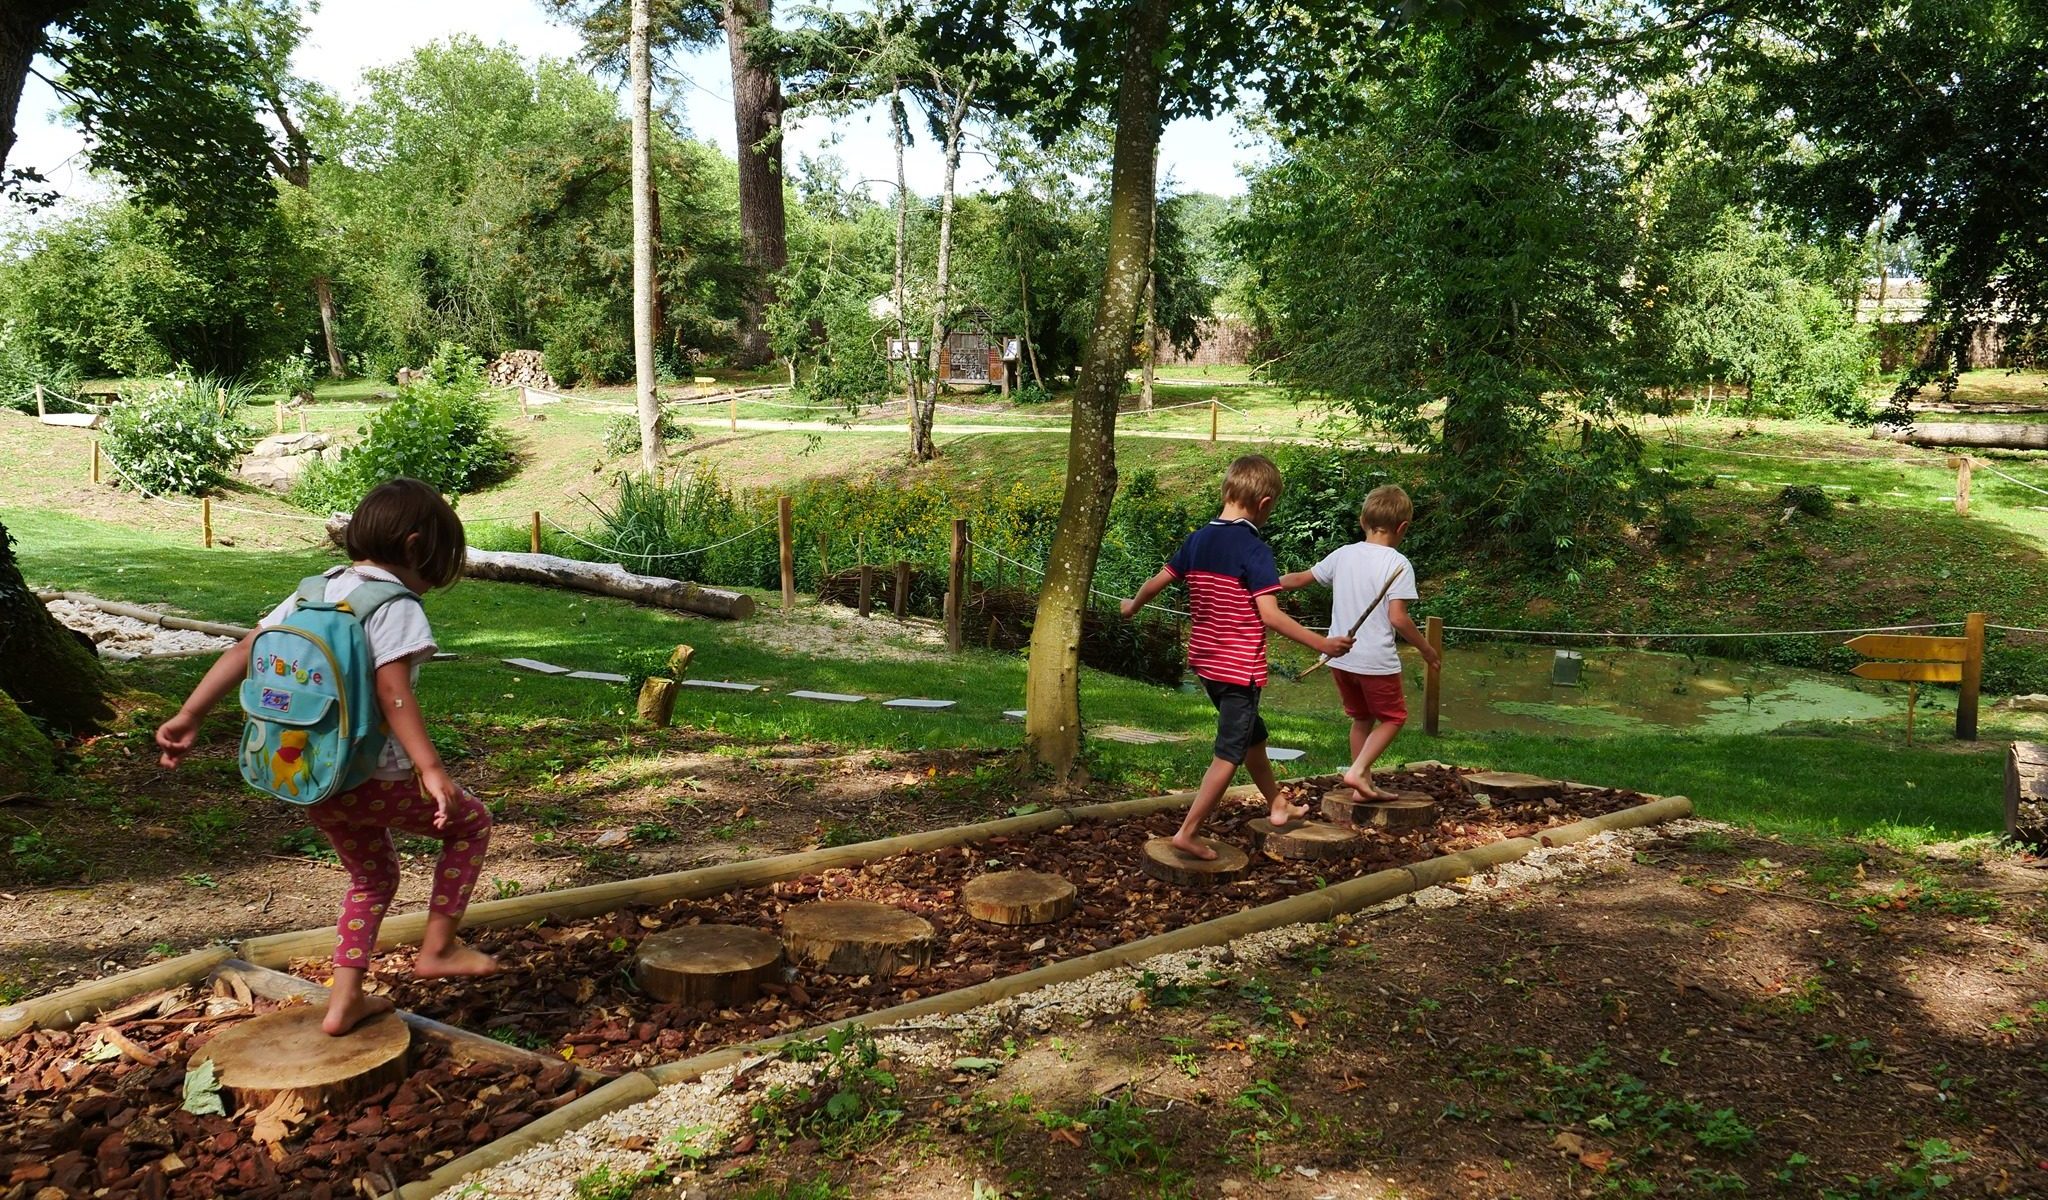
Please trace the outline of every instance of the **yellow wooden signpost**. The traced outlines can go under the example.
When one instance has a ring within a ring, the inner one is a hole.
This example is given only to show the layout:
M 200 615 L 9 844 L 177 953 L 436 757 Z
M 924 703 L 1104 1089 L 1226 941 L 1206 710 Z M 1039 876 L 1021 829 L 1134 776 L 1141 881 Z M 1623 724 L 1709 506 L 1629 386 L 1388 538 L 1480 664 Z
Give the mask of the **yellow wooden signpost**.
M 1922 683 L 1954 683 L 1960 685 L 1956 716 L 1956 737 L 1961 740 L 1976 740 L 1978 701 L 1983 655 L 1985 614 L 1973 612 L 1966 617 L 1964 635 L 1956 637 L 1880 634 L 1866 634 L 1850 639 L 1845 646 L 1874 661 L 1856 664 L 1851 673 L 1867 679 L 1908 683 L 1907 742 L 1911 743 L 1918 686 Z

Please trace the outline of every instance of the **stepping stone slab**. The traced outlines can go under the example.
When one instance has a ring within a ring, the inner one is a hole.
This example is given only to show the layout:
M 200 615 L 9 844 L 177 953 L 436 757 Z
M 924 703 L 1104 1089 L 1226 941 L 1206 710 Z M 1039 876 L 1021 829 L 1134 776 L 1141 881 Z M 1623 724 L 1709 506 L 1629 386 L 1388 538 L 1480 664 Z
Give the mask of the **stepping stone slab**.
M 406 1078 L 412 1030 L 393 1012 L 366 1020 L 342 1037 L 330 1037 L 320 1028 L 325 1006 L 301 1005 L 278 1010 L 234 1025 L 206 1044 L 194 1058 L 212 1061 L 222 1087 L 232 1093 L 241 1112 L 259 1108 L 288 1093 L 296 1097 L 307 1113 L 346 1112 L 364 1098 Z
M 884 702 L 882 706 L 889 708 L 924 710 L 939 710 L 954 707 L 958 702 L 950 700 L 899 698 Z
M 1266 817 L 1248 821 L 1246 826 L 1260 852 L 1270 858 L 1281 861 L 1325 861 L 1350 856 L 1361 848 L 1363 839 L 1353 830 L 1329 823 L 1298 819 L 1276 829 Z
M 984 874 L 968 882 L 961 892 L 962 905 L 969 916 L 977 920 L 1000 925 L 1026 925 L 1047 923 L 1063 919 L 1076 909 L 1075 884 L 1060 876 L 1025 869 Z
M 1138 745 L 1175 743 L 1189 740 L 1188 735 L 1161 733 L 1128 727 L 1109 725 L 1094 730 L 1091 736 L 1105 740 Z
M 677 686 L 693 688 L 739 692 L 751 692 L 761 690 L 762 685 L 724 681 L 684 679 L 675 681 Z
M 508 665 L 521 670 L 547 675 L 564 675 L 572 673 L 570 669 L 541 661 L 523 658 L 508 658 L 503 660 Z
M 1306 751 L 1301 749 L 1268 747 L 1267 754 L 1269 761 L 1278 762 L 1294 761 L 1305 757 Z
M 1439 819 L 1438 806 L 1433 798 L 1423 793 L 1401 792 L 1391 801 L 1375 801 L 1358 798 L 1349 788 L 1337 788 L 1325 794 L 1321 803 L 1323 815 L 1332 822 L 1397 831 L 1404 831 L 1431 826 Z
M 929 966 L 935 946 L 935 930 L 929 921 L 903 910 L 872 901 L 818 901 L 789 908 L 784 917 L 781 941 L 792 960 L 830 975 L 891 977 L 903 969 Z
M 1026 710 L 1004 710 L 1002 715 L 1008 719 L 1016 721 L 1023 721 L 1027 716 Z
M 858 695 L 844 694 L 803 690 L 796 690 L 788 694 L 793 698 L 797 698 L 824 702 L 839 703 L 853 703 L 865 701 L 866 697 Z
M 613 683 L 624 683 L 628 681 L 628 676 L 614 673 L 585 671 L 572 671 L 568 673 L 568 678 Z
M 708 1002 L 722 1009 L 754 1000 L 760 993 L 762 983 L 772 981 L 779 972 L 784 958 L 783 943 L 775 933 L 757 928 L 720 924 L 702 924 L 674 929 L 649 936 L 640 943 L 636 960 L 636 978 L 643 990 L 662 1001 L 686 1005 Z
M 1149 838 L 1142 851 L 1141 866 L 1146 874 L 1177 886 L 1190 887 L 1207 887 L 1235 882 L 1249 870 L 1249 856 L 1236 846 L 1214 839 L 1199 839 L 1218 856 L 1213 860 L 1202 860 L 1184 854 L 1172 845 L 1170 837 Z
M 1563 785 L 1560 781 L 1519 773 L 1486 771 L 1463 776 L 1463 781 L 1470 792 L 1488 794 L 1499 800 L 1523 801 L 1556 798 L 1562 794 Z

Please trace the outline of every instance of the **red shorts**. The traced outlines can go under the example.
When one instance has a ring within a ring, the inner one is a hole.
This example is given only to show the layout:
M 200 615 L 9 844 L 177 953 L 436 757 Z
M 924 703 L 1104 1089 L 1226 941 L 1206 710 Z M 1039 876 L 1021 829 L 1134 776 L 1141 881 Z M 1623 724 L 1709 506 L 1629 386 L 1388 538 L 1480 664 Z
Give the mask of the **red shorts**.
M 1332 668 L 1330 673 L 1338 691 L 1345 713 L 1355 720 L 1369 720 L 1393 723 L 1405 722 L 1407 714 L 1403 689 L 1403 678 L 1401 674 L 1368 675 Z

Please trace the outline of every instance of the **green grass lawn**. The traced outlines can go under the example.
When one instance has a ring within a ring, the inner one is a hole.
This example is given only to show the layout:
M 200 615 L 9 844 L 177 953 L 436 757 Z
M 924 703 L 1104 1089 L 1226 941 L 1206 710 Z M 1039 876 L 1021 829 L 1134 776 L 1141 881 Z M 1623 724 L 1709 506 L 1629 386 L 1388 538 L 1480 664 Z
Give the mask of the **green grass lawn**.
M 767 683 L 764 694 L 686 693 L 677 719 L 761 748 L 820 743 L 843 749 L 1014 749 L 1022 732 L 998 714 L 1023 702 L 1023 663 L 1018 657 L 975 650 L 951 657 L 906 648 L 890 658 L 834 656 L 830 643 L 781 650 L 771 603 L 750 624 L 700 620 L 556 590 L 468 581 L 428 601 L 443 647 L 463 657 L 428 668 L 421 683 L 423 706 L 546 737 L 551 723 L 626 722 L 631 698 L 619 687 L 516 673 L 497 662 L 505 656 L 537 657 L 575 668 L 607 669 L 627 653 L 687 642 L 698 650 L 693 676 Z M 1438 740 L 1405 730 L 1388 761 L 1424 758 L 1531 771 L 1694 798 L 1702 814 L 1799 836 L 1870 835 L 1913 841 L 1995 832 L 2001 817 L 2001 762 L 1989 746 L 1973 754 L 1948 746 L 1905 748 L 1888 731 L 1845 728 L 1795 735 L 1554 737 L 1452 733 Z M 165 602 L 192 615 L 246 624 L 330 558 L 319 552 L 208 551 L 164 536 L 8 505 L 0 514 L 18 539 L 22 567 L 32 582 L 134 601 Z M 1083 703 L 1088 720 L 1191 735 L 1187 742 L 1147 747 L 1093 740 L 1088 753 L 1097 777 L 1135 793 L 1191 786 L 1206 764 L 1211 715 L 1200 696 L 1152 687 L 1091 671 L 1084 674 Z M 1333 706 L 1328 714 L 1276 712 L 1269 717 L 1275 743 L 1309 750 L 1296 773 L 1335 770 L 1344 758 L 1345 721 Z M 959 700 L 958 709 L 928 714 L 884 709 L 877 704 L 821 705 L 778 694 L 795 687 L 887 697 L 924 696 Z M 191 684 L 205 660 L 124 668 L 125 675 L 168 696 Z M 595 744 L 555 747 L 570 762 L 599 752 Z

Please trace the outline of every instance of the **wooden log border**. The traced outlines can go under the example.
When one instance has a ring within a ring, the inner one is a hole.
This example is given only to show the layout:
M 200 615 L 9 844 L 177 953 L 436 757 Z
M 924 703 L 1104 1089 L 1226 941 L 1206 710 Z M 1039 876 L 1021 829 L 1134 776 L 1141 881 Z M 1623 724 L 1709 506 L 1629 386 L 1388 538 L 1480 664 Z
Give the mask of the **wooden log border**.
M 186 618 L 135 605 L 101 599 L 86 593 L 69 591 L 37 592 L 38 599 L 46 604 L 55 600 L 67 600 L 105 613 L 127 617 L 167 629 L 199 632 L 239 640 L 253 632 L 247 627 Z
M 1509 839 L 1356 878 L 1315 891 L 1002 978 L 753 1043 L 730 1045 L 687 1059 L 658 1065 L 621 1077 L 561 1109 L 446 1164 L 425 1178 L 400 1187 L 398 1200 L 431 1200 L 473 1175 L 615 1111 L 650 1098 L 662 1087 L 693 1081 L 711 1071 L 765 1054 L 795 1040 L 813 1040 L 833 1030 L 855 1026 L 882 1027 L 929 1016 L 952 1015 L 1053 984 L 1139 963 L 1162 954 L 1227 943 L 1244 936 L 1294 924 L 1321 922 L 1429 887 L 1469 876 L 1519 859 L 1540 848 L 1572 845 L 1612 831 L 1642 827 L 1691 816 L 1694 806 L 1685 796 L 1649 797 L 1642 805 L 1539 832 L 1538 836 Z

